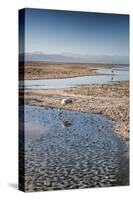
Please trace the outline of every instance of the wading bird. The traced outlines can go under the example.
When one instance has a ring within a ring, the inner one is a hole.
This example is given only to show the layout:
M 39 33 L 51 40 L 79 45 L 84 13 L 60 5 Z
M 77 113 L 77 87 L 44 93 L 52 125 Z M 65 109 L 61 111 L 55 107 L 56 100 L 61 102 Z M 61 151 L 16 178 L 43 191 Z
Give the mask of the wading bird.
M 61 105 L 59 109 L 58 108 L 59 114 L 59 120 L 61 121 L 62 127 L 67 127 L 71 126 L 71 123 L 67 121 L 69 120 L 64 119 L 66 118 L 65 113 L 64 114 L 63 116 L 63 111 L 62 109 L 62 113 L 60 109 L 64 106 L 68 104 L 71 104 L 72 103 L 72 99 L 70 98 L 65 98 L 61 100 Z
M 70 98 L 65 98 L 61 100 L 61 106 L 66 106 L 64 105 L 71 104 L 72 103 L 72 99 Z

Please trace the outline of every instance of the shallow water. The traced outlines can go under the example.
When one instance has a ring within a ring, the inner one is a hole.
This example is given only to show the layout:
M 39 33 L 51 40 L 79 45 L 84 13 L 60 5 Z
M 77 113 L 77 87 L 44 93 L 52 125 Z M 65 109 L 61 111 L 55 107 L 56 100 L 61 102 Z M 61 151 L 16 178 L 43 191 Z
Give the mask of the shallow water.
M 128 185 L 128 150 L 124 141 L 115 134 L 112 128 L 112 124 L 113 122 L 101 115 L 97 114 L 82 113 L 73 111 L 62 110 L 33 106 L 25 105 L 25 157 L 26 191 L 52 190 L 57 189 L 83 188 L 90 187 L 98 187 L 111 186 Z M 24 108 L 21 106 L 20 110 Z
M 119 81 L 124 81 L 129 80 L 129 67 L 125 66 L 122 67 L 118 66 L 120 67 L 115 67 L 111 69 L 105 69 L 105 68 L 96 70 L 99 73 L 104 73 L 108 75 L 89 76 L 77 77 L 70 78 L 56 79 L 38 80 L 25 80 L 25 82 L 21 81 L 20 82 L 20 87 L 23 87 L 23 83 L 25 88 L 46 88 L 44 89 L 51 88 L 60 88 L 69 87 L 77 85 L 86 84 L 105 84 L 114 82 Z
M 102 73 L 114 76 L 119 76 L 120 79 L 127 79 L 128 81 L 129 77 L 129 67 L 125 66 L 121 67 L 120 65 L 119 67 L 107 68 L 102 68 L 97 70 L 98 73 Z

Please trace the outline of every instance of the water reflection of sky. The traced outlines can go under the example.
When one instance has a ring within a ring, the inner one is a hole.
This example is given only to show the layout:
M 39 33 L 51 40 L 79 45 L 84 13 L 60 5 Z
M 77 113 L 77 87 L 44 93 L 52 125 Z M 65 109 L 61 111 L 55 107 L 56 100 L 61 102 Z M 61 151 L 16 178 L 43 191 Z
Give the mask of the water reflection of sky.
M 75 77 L 71 78 L 57 79 L 39 80 L 25 80 L 24 83 L 24 87 L 27 88 L 46 88 L 44 89 L 51 88 L 61 88 L 73 86 L 83 84 L 103 84 L 110 83 L 118 81 L 124 81 L 129 80 L 129 68 L 127 67 L 115 68 L 115 67 L 111 69 L 100 69 L 96 71 L 99 73 L 105 73 L 105 75 L 91 76 Z M 20 87 L 22 87 L 23 83 L 23 81 L 20 81 Z
M 84 113 L 62 110 L 62 116 L 59 116 L 58 109 L 54 109 L 34 106 L 25 106 L 25 141 L 26 177 L 33 179 L 32 186 L 38 190 L 45 189 L 63 188 L 70 187 L 76 188 L 93 187 L 100 186 L 98 187 L 107 186 L 128 184 L 128 160 L 126 161 L 127 165 L 121 165 L 121 161 L 123 161 L 123 155 L 126 150 L 126 145 L 114 132 L 112 128 L 112 121 L 106 118 L 101 115 L 95 114 Z M 49 184 L 45 184 L 46 179 Z M 123 172 L 125 177 L 123 180 Z

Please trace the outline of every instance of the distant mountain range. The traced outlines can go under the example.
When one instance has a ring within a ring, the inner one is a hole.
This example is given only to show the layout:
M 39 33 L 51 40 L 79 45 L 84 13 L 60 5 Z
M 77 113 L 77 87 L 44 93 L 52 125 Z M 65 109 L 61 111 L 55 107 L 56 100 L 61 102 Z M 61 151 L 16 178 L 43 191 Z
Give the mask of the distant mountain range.
M 35 53 L 31 53 L 19 54 L 19 61 L 23 61 L 24 56 L 25 54 L 25 61 L 41 61 L 58 62 L 67 62 L 72 63 L 70 62 L 87 63 L 100 63 L 117 64 L 129 64 L 129 57 L 127 56 L 115 56 L 97 55 L 85 55 L 69 53 L 55 54 L 47 54 L 39 52 L 33 52 Z

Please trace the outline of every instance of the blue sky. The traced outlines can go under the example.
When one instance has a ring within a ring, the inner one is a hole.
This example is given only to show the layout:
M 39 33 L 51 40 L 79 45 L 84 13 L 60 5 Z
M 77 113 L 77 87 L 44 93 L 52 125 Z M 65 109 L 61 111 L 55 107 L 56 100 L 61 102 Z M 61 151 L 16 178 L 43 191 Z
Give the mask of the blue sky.
M 60 11 L 37 9 L 26 9 L 25 24 L 25 32 L 26 52 L 40 52 L 48 54 L 61 54 L 65 53 L 74 54 L 78 54 L 94 56 L 101 56 L 99 55 L 108 56 L 129 56 L 129 15 L 113 14 L 92 13 L 80 12 Z

